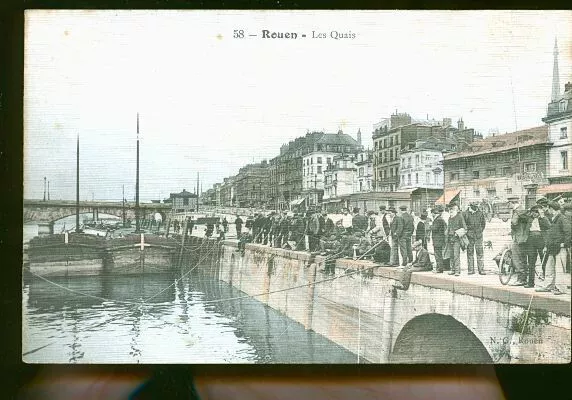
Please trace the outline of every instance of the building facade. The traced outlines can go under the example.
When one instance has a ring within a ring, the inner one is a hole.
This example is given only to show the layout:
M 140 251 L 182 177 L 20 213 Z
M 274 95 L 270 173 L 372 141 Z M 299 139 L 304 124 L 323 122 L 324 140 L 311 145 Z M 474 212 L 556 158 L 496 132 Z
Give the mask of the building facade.
M 356 188 L 357 192 L 368 192 L 373 191 L 373 153 L 370 149 L 358 153 L 355 163 L 355 166 L 357 170 L 357 184 Z
M 433 120 L 429 121 L 413 121 L 410 115 L 405 113 L 400 114 L 396 113 L 384 124 L 377 124 L 372 136 L 374 143 L 373 171 L 375 190 L 382 192 L 393 192 L 399 188 L 401 175 L 400 171 L 401 161 L 400 153 L 409 147 L 409 144 L 414 142 L 432 137 L 453 140 L 457 150 L 466 148 L 476 137 L 474 130 L 465 128 L 462 120 L 458 121 L 458 128 L 451 127 L 451 120 L 446 118 L 440 124 Z
M 348 155 L 351 159 L 361 148 L 359 142 L 340 130 L 337 134 L 324 134 L 309 148 L 309 152 L 302 157 L 302 190 L 301 197 L 305 198 L 308 206 L 319 206 L 322 202 L 325 187 L 324 183 L 325 172 L 330 165 L 332 165 L 337 156 L 344 160 L 344 155 Z
M 356 156 L 352 154 L 341 154 L 334 157 L 331 164 L 327 168 L 324 175 L 324 189 L 323 204 L 325 209 L 332 212 L 341 210 L 343 208 L 349 207 L 350 196 L 356 191 L 357 171 L 355 164 Z
M 240 207 L 249 207 L 266 208 L 269 199 L 268 196 L 270 184 L 269 167 L 269 163 L 265 160 L 260 163 L 246 165 L 240 169 L 234 180 L 235 194 L 234 205 Z
M 198 198 L 196 194 L 186 191 L 184 188 L 183 191 L 179 193 L 171 193 L 169 198 L 172 205 L 172 209 L 174 213 L 191 212 L 196 210 Z
M 454 199 L 458 199 L 462 207 L 472 201 L 491 203 L 506 203 L 508 197 L 515 196 L 520 197 L 522 204 L 533 204 L 536 199 L 537 189 L 547 183 L 547 150 L 548 126 L 543 126 L 501 135 L 492 136 L 472 143 L 467 150 L 445 155 L 444 159 L 445 197 L 438 200 L 447 203 Z

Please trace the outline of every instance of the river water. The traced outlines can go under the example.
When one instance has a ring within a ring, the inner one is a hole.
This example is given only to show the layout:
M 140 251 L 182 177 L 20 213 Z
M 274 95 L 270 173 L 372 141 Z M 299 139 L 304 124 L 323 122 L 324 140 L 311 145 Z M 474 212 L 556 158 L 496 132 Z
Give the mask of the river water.
M 245 295 L 227 284 L 202 275 L 199 268 L 190 272 L 185 270 L 172 275 L 55 278 L 48 281 L 37 278 L 25 279 L 23 287 L 23 361 L 30 363 L 301 363 L 356 363 L 357 356 L 314 332 L 305 330 L 303 326 L 285 317 L 276 311 L 251 298 L 235 299 Z M 25 240 L 37 233 L 37 226 L 24 226 Z

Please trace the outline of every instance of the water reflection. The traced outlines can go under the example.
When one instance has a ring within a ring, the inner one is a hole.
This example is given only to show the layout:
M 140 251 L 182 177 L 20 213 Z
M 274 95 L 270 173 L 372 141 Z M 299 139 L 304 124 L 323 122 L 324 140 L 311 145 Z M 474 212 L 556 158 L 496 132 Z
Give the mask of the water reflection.
M 51 283 L 37 279 L 25 282 L 23 301 L 23 357 L 25 362 L 78 363 L 321 363 L 355 363 L 355 356 L 319 335 L 306 330 L 301 326 L 255 300 L 247 298 L 218 302 L 213 300 L 239 297 L 245 295 L 228 285 L 193 272 L 184 276 L 143 276 L 79 277 L 55 280 Z

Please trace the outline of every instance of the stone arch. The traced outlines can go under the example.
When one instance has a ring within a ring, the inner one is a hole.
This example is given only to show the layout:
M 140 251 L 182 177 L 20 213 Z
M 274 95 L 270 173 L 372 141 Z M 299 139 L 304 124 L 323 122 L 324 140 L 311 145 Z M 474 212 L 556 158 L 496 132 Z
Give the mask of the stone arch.
M 482 364 L 493 363 L 492 359 L 486 348 L 473 332 L 463 324 L 451 316 L 433 313 L 416 316 L 406 323 L 401 330 L 391 351 L 389 361 L 393 363 L 474 363 Z

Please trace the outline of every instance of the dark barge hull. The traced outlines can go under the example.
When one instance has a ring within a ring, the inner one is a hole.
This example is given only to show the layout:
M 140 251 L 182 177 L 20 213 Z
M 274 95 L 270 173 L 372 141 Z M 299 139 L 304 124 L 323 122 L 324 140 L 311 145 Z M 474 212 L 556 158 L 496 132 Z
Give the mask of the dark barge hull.
M 106 255 L 105 239 L 88 235 L 70 233 L 66 244 L 65 234 L 59 234 L 36 237 L 31 240 L 24 249 L 24 276 L 30 276 L 39 275 L 43 277 L 74 276 L 82 276 L 99 275 L 103 272 Z
M 125 237 L 108 240 L 107 251 L 109 257 L 109 261 L 106 265 L 105 270 L 105 274 L 130 275 L 168 273 L 176 270 L 177 260 L 180 249 L 180 245 L 175 239 L 162 237 L 150 234 L 144 236 L 144 247 L 141 246 L 141 235 L 134 234 Z

